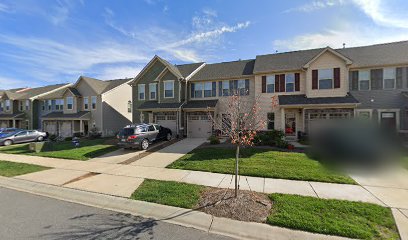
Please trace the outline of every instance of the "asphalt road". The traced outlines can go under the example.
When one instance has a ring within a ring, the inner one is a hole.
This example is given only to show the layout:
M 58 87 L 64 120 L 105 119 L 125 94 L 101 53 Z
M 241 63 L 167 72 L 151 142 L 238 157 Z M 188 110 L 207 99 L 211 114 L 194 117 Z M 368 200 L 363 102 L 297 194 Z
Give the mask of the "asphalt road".
M 90 207 L 26 193 L 3 188 L 0 188 L 0 238 L 5 240 L 12 239 L 121 239 L 142 239 L 191 240 L 195 239 L 204 240 L 226 240 L 230 238 L 212 234 L 206 232 L 167 223 L 121 213 Z

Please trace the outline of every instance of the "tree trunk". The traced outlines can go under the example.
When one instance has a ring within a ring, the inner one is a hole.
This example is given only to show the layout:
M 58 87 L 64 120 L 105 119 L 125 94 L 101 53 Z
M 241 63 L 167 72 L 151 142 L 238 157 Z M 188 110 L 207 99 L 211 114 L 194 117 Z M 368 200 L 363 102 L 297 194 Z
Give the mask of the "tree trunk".
M 239 197 L 238 196 L 238 192 L 239 184 L 238 180 L 239 164 L 238 166 L 239 162 L 239 155 L 240 147 L 238 143 L 236 150 L 236 154 L 235 171 L 235 198 Z

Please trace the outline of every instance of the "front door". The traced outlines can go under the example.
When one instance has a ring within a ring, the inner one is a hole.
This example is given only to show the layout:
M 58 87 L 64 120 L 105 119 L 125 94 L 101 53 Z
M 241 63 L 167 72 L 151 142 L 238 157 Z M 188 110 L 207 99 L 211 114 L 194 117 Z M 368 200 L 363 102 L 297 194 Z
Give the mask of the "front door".
M 381 127 L 385 129 L 395 131 L 397 126 L 396 125 L 396 113 L 394 112 L 382 112 L 381 115 Z
M 88 135 L 89 128 L 88 121 L 83 121 L 83 125 L 84 133 L 85 136 Z
M 296 136 L 296 117 L 295 113 L 286 113 L 285 116 L 285 135 L 288 136 Z

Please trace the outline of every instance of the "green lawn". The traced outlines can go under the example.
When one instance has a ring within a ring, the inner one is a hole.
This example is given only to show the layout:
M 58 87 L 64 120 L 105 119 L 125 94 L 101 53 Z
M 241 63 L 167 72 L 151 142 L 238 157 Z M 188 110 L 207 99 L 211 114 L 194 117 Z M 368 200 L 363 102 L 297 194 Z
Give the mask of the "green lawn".
M 347 176 L 330 170 L 325 167 L 317 161 L 310 159 L 304 153 L 284 152 L 274 151 L 262 149 L 247 148 L 241 150 L 240 167 L 240 174 L 248 176 L 275 178 L 299 180 L 315 181 L 337 183 L 356 184 L 354 180 Z M 235 149 L 217 148 L 202 148 L 194 150 L 167 167 L 171 168 L 213 172 L 234 174 L 235 153 Z
M 405 157 L 403 160 L 403 164 L 407 170 L 408 168 L 408 157 Z
M 22 154 L 47 157 L 67 159 L 78 160 L 87 160 L 104 154 L 118 149 L 115 145 L 107 144 L 105 139 L 98 139 L 92 140 L 80 139 L 80 147 L 76 148 L 73 146 L 72 142 L 68 141 L 63 142 L 51 143 L 50 147 L 40 153 L 30 152 L 28 148 L 28 144 L 16 145 L 5 147 L 0 147 L 0 152 L 4 153 L 15 154 Z
M 271 213 L 267 220 L 268 224 L 284 227 L 312 232 L 362 239 L 399 239 L 397 229 L 390 209 L 373 204 L 366 203 L 335 200 L 320 199 L 316 198 L 282 194 L 273 194 L 269 196 L 273 202 Z
M 29 164 L 22 163 L 18 163 L 6 161 L 0 161 L 0 176 L 10 177 L 14 177 L 14 176 L 26 174 L 30 173 L 44 170 L 49 169 L 49 168 L 41 166 Z
M 187 208 L 192 208 L 198 203 L 200 195 L 202 191 L 205 187 L 197 185 L 191 184 L 182 183 L 170 181 L 166 181 L 150 180 L 146 179 L 132 195 L 131 197 L 132 199 L 150 202 L 178 207 Z

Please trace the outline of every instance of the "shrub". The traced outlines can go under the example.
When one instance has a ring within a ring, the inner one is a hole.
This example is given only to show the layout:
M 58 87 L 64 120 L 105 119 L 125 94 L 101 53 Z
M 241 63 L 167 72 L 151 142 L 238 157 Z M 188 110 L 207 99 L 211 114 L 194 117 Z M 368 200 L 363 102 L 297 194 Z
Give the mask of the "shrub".
M 65 141 L 72 141 L 72 137 L 68 137 L 63 140 Z
M 53 134 L 49 136 L 49 140 L 52 141 L 56 141 L 57 137 L 55 134 Z
M 210 144 L 215 144 L 213 145 L 217 144 L 220 144 L 220 141 L 218 137 L 214 136 L 210 136 L 208 139 L 210 142 Z
M 95 127 L 93 128 L 89 131 L 89 137 L 90 139 L 94 139 L 101 138 L 102 134 L 99 130 L 98 132 L 98 128 Z
M 274 146 L 281 148 L 287 148 L 288 144 L 284 139 L 284 132 L 279 130 L 274 130 L 270 131 L 260 132 L 255 136 L 254 141 L 255 145 Z

